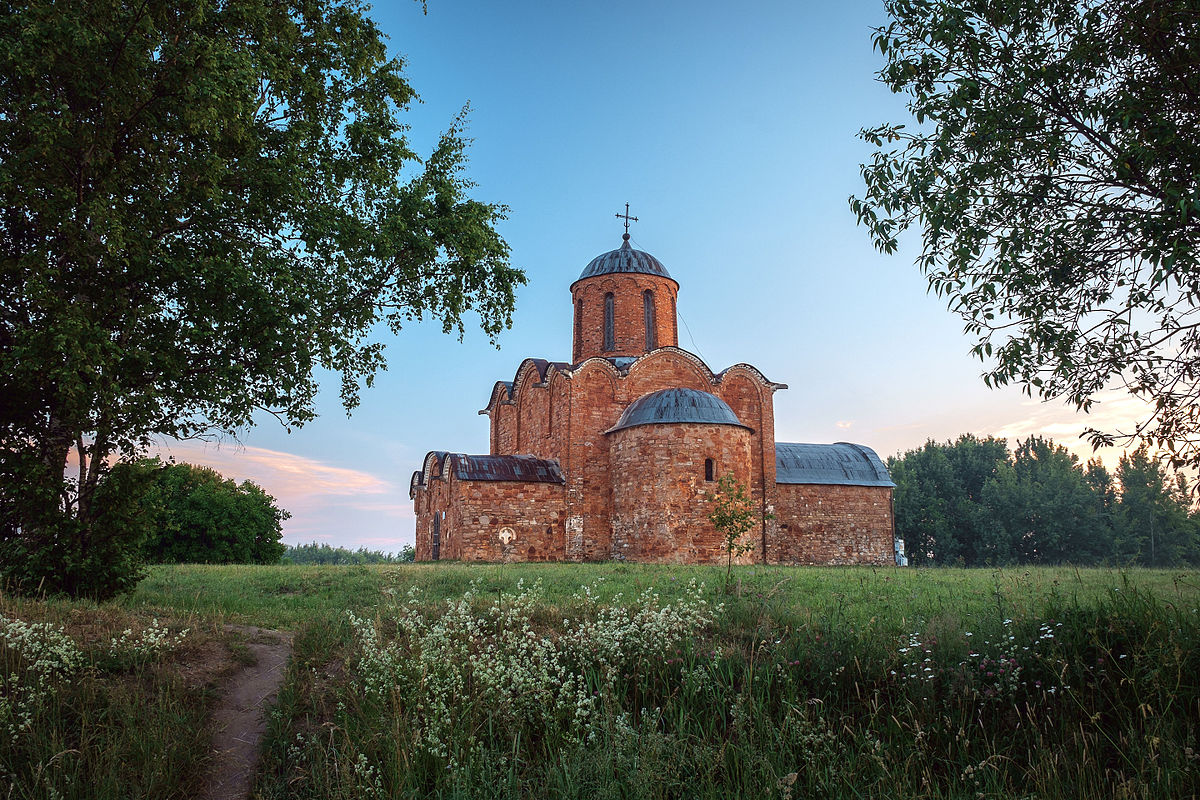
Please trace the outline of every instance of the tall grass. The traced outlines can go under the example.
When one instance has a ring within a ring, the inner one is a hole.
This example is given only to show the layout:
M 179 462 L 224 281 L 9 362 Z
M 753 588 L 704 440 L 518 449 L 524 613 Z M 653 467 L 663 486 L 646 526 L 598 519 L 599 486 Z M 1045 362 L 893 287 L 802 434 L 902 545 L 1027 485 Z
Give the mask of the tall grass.
M 1200 630 L 1194 576 L 1183 573 L 1162 599 L 1127 579 L 1087 594 L 1059 585 L 1035 594 L 1012 593 L 1003 576 L 989 575 L 990 592 L 952 604 L 937 602 L 936 591 L 901 603 L 894 592 L 853 603 L 854 573 L 831 578 L 844 598 L 802 607 L 781 600 L 787 592 L 769 582 L 715 607 L 705 593 L 563 596 L 546 592 L 488 595 L 481 582 L 448 602 L 401 599 L 383 605 L 370 621 L 352 615 L 317 638 L 301 637 L 290 690 L 272 729 L 262 797 L 700 797 L 1185 797 L 1200 792 L 1197 734 L 1200 723 Z M 669 617 L 674 635 L 645 621 Z
M 0 798 L 7 800 L 178 798 L 193 796 L 200 787 L 211 749 L 206 722 L 213 689 L 233 662 L 225 652 L 223 637 L 196 619 L 161 621 L 86 603 L 16 601 L 0 596 Z
M 78 651 L 29 706 L 34 720 L 9 739 L 0 724 L 0 799 L 188 797 L 198 789 L 209 760 L 206 718 L 223 675 L 236 666 L 237 647 L 220 625 L 238 622 L 295 630 L 294 658 L 270 724 L 258 798 L 484 797 L 648 798 L 955 797 L 1187 797 L 1200 795 L 1200 620 L 1200 576 L 1195 572 L 1047 569 L 987 570 L 737 567 L 734 595 L 724 595 L 720 568 L 634 565 L 441 565 L 156 567 L 135 594 L 104 605 L 0 598 L 0 614 L 10 621 L 50 624 L 37 635 L 53 646 L 59 628 Z M 0 641 L 0 697 L 10 701 L 40 683 L 33 649 Z

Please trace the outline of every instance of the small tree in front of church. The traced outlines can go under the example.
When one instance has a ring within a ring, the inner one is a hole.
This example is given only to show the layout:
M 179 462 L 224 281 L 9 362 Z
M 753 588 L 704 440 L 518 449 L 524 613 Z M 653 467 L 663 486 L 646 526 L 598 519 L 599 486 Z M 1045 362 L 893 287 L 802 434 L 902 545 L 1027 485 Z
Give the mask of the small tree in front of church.
M 755 544 L 745 539 L 745 535 L 754 525 L 759 518 L 752 499 L 748 495 L 743 485 L 731 474 L 727 474 L 719 479 L 717 493 L 706 495 L 713 508 L 709 518 L 722 536 L 722 547 L 727 557 L 727 570 L 725 584 L 725 590 L 728 595 L 732 589 L 732 559 L 736 556 L 745 555 L 753 550 Z

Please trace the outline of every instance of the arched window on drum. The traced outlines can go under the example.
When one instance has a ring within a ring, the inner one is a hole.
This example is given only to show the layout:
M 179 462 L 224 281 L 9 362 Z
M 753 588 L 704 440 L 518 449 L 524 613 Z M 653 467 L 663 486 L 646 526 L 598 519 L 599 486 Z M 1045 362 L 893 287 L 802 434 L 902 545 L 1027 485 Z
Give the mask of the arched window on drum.
M 651 290 L 644 290 L 643 295 L 645 338 L 645 349 L 648 351 L 653 350 L 657 347 L 656 326 L 654 295 Z

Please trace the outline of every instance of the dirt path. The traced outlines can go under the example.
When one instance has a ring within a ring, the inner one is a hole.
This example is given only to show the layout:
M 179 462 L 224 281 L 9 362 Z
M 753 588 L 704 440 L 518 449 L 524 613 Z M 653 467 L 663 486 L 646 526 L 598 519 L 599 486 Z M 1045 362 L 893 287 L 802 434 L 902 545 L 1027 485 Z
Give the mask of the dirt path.
M 256 662 L 236 672 L 230 677 L 213 715 L 213 757 L 207 782 L 198 800 L 244 800 L 248 797 L 255 768 L 258 762 L 260 741 L 266 728 L 266 713 L 272 704 L 285 675 L 286 664 L 291 652 L 291 634 L 245 626 L 226 626 L 230 630 L 240 632 Z

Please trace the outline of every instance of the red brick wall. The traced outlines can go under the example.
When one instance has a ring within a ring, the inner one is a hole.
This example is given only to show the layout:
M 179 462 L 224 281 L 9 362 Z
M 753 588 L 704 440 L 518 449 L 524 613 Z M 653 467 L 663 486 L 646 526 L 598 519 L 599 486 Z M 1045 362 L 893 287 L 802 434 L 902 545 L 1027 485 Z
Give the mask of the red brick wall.
M 562 484 L 513 482 L 463 481 L 457 483 L 456 505 L 458 513 L 456 537 L 461 543 L 455 557 L 465 561 L 560 561 L 564 559 L 565 488 Z M 505 527 L 511 529 L 517 536 L 506 544 L 498 536 Z
M 655 310 L 656 346 L 677 346 L 676 300 L 679 286 L 671 279 L 642 273 L 615 273 L 580 280 L 571 287 L 574 312 L 573 364 L 594 356 L 636 356 L 647 352 L 646 343 L 643 291 L 653 291 Z M 611 292 L 614 296 L 614 350 L 604 350 L 605 295 Z
M 611 550 L 611 488 L 608 449 L 609 441 L 602 433 L 616 423 L 625 405 L 615 398 L 621 378 L 606 362 L 592 362 L 581 367 L 569 381 L 570 418 L 565 447 L 567 456 L 563 465 L 567 479 L 567 560 L 608 560 Z
M 426 487 L 415 492 L 416 526 L 416 561 L 432 560 L 432 535 L 435 515 L 446 514 L 440 526 L 440 559 L 475 561 L 556 561 L 564 559 L 565 488 L 562 484 L 490 481 L 462 481 L 450 474 L 449 479 L 429 478 Z M 503 528 L 509 528 L 517 535 L 506 544 L 499 535 Z
M 445 472 L 446 466 L 442 459 L 426 465 L 429 469 L 425 476 L 426 486 L 417 488 L 414 497 L 414 503 L 416 518 L 415 558 L 419 561 L 427 561 L 432 559 L 432 536 L 434 524 L 433 519 L 435 514 L 446 512 L 452 504 L 450 483 Z M 447 532 L 452 522 L 449 516 L 441 523 L 440 538 L 440 558 L 452 558 L 457 557 L 451 552 Z
M 751 469 L 751 434 L 744 428 L 727 425 L 677 423 L 626 428 L 608 435 L 613 467 L 611 478 L 613 487 L 612 556 L 639 561 L 670 563 L 719 563 L 726 558 L 722 538 L 708 518 L 712 506 L 706 495 L 716 491 L 717 483 L 705 481 L 705 459 L 715 460 L 715 478 L 731 473 L 742 485 L 748 485 Z
M 498 455 L 512 454 L 516 453 L 517 429 L 517 405 L 511 401 L 503 401 L 493 407 L 491 415 L 492 438 L 494 443 L 493 454 Z
M 748 487 L 761 512 L 757 533 L 758 549 L 755 560 L 761 561 L 767 558 L 765 548 L 769 540 L 767 514 L 772 513 L 776 499 L 773 411 L 773 388 L 764 384 L 753 371 L 740 367 L 733 367 L 724 374 L 716 393 L 727 403 L 742 422 L 754 429 L 750 444 L 751 464 Z
M 888 487 L 778 484 L 775 508 L 776 519 L 769 526 L 767 550 L 769 563 L 826 564 L 894 564 L 894 529 L 892 511 L 892 489 Z

